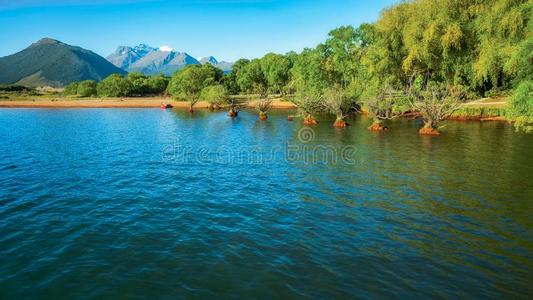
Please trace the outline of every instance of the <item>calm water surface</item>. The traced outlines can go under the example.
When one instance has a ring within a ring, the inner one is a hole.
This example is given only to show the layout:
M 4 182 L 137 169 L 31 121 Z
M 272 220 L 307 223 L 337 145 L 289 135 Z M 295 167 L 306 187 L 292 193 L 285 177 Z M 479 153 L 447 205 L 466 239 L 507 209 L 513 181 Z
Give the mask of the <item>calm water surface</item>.
M 354 125 L 341 130 L 330 127 L 333 120 L 323 117 L 319 125 L 303 132 L 300 122 L 287 122 L 287 111 L 272 112 L 269 121 L 258 123 L 256 113 L 244 111 L 233 121 L 223 113 L 200 111 L 193 116 L 183 111 L 163 111 L 159 109 L 0 109 L 0 299 L 46 298 L 76 298 L 80 299 L 139 298 L 161 299 L 198 298 L 262 299 L 281 298 L 446 298 L 450 299 L 531 298 L 533 287 L 533 200 L 533 136 L 520 134 L 504 123 L 449 122 L 439 138 L 420 137 L 415 133 L 419 124 L 412 120 L 395 120 L 389 133 L 371 133 L 366 130 L 369 120 L 363 116 L 349 121 Z M 318 149 L 317 160 L 309 160 Z

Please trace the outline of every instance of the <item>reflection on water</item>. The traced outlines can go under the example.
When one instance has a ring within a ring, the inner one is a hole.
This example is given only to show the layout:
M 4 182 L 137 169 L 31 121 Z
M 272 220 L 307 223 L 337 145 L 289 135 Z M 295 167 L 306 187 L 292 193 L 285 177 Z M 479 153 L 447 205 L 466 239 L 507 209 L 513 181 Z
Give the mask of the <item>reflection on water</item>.
M 271 111 L 268 122 L 258 122 L 256 112 L 242 111 L 237 119 L 229 119 L 225 112 L 197 111 L 192 115 L 184 110 L 133 109 L 1 109 L 0 120 L 0 297 L 10 299 L 37 295 L 44 298 L 192 297 L 203 298 L 301 298 L 395 297 L 466 298 L 527 298 L 531 293 L 532 261 L 531 181 L 533 136 L 517 133 L 507 124 L 492 122 L 449 122 L 439 137 L 417 136 L 417 120 L 392 120 L 389 132 L 376 133 L 365 130 L 370 122 L 364 115 L 355 117 L 347 129 L 332 128 L 333 119 L 324 115 L 303 140 L 300 121 L 287 122 L 288 111 Z M 304 158 L 318 150 L 324 157 L 312 163 Z M 345 149 L 354 150 L 349 159 L 338 159 Z

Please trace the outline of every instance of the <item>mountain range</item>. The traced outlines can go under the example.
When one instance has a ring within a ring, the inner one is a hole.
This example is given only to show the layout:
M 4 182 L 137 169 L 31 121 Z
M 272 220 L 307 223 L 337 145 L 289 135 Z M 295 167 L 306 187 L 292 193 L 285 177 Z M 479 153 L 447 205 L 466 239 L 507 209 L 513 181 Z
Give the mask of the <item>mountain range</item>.
M 178 52 L 167 46 L 163 46 L 159 48 L 154 48 L 143 43 L 133 47 L 125 46 L 119 46 L 114 53 L 107 56 L 107 60 L 116 66 L 130 72 L 138 71 L 148 75 L 157 74 L 162 73 L 166 75 L 170 75 L 176 71 L 181 69 L 188 65 L 209 63 L 221 69 L 225 72 L 231 71 L 232 63 L 226 62 L 219 62 L 212 56 L 198 60 L 185 52 Z
M 74 81 L 91 80 L 99 81 L 113 73 L 124 74 L 128 72 L 139 71 L 148 75 L 162 73 L 166 75 L 170 75 L 188 65 L 199 64 L 211 64 L 227 73 L 231 71 L 233 63 L 217 61 L 213 56 L 203 58 L 198 60 L 184 52 L 178 52 L 167 46 L 156 48 L 143 44 L 133 47 L 119 46 L 117 50 L 106 59 L 89 50 L 74 46 L 49 38 L 43 38 L 20 52 L 0 58 L 0 84 L 13 84 L 31 87 L 41 86 L 62 87 Z
M 43 38 L 21 51 L 11 55 L 0 58 L 0 83 L 23 85 L 31 87 L 40 86 L 45 86 L 60 87 L 74 81 L 89 80 L 89 79 L 98 81 L 113 73 L 126 74 L 124 70 L 115 66 L 102 57 L 91 51 L 78 47 L 69 45 L 53 39 L 47 38 Z

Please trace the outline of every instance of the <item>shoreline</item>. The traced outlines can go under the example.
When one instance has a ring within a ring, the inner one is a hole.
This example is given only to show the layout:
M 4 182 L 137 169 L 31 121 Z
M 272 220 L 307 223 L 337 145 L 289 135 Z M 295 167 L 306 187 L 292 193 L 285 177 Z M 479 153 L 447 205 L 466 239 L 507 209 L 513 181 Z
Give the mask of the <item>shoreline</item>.
M 127 97 L 122 98 L 44 98 L 30 99 L 0 100 L 0 108 L 49 108 L 53 109 L 70 108 L 160 108 L 162 102 L 172 105 L 173 108 L 180 108 L 185 109 L 189 108 L 189 102 L 185 101 L 175 101 L 170 98 L 158 97 L 141 97 L 137 98 Z M 448 117 L 447 120 L 460 121 L 489 121 L 510 122 L 505 117 L 496 115 L 472 114 L 470 115 L 453 115 Z M 272 101 L 272 109 L 297 109 L 296 105 L 289 101 L 283 101 L 276 99 Z M 474 108 L 484 108 L 494 103 L 468 103 L 463 107 Z M 193 107 L 197 109 L 208 109 L 208 103 L 205 101 L 199 101 Z M 251 101 L 241 104 L 241 107 L 253 109 L 255 106 L 255 101 Z M 419 113 L 406 113 L 399 117 L 419 117 Z M 498 102 L 496 106 L 503 106 L 504 102 Z M 362 114 L 367 114 L 363 110 Z
M 21 100 L 0 100 L 0 108 L 160 108 L 162 102 L 169 104 L 176 108 L 189 108 L 189 103 L 185 101 L 177 101 L 167 98 L 111 98 L 97 99 L 93 98 L 83 99 L 70 99 L 66 100 L 62 99 L 45 98 L 43 99 Z M 289 101 L 274 100 L 272 103 L 272 108 L 281 109 L 294 109 L 298 107 L 295 104 Z M 194 105 L 194 108 L 208 108 L 208 103 L 204 101 L 200 101 Z M 254 107 L 254 102 L 250 102 L 242 105 L 245 107 L 252 108 Z

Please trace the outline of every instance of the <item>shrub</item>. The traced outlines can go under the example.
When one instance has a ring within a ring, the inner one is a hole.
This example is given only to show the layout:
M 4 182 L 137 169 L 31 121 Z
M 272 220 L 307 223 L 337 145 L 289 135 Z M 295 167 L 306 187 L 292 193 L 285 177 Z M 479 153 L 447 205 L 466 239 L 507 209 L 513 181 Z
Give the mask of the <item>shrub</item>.
M 134 95 L 142 95 L 146 94 L 150 92 L 149 89 L 147 78 L 147 76 L 140 72 L 132 72 L 127 75 L 127 80 L 130 81 L 132 87 L 131 94 Z
M 201 93 L 200 98 L 201 99 L 208 102 L 210 105 L 210 107 L 212 107 L 227 103 L 228 99 L 228 93 L 225 87 L 221 85 L 212 85 L 214 86 L 209 86 L 204 88 Z
M 149 88 L 149 93 L 154 94 L 161 94 L 165 92 L 168 86 L 169 82 L 169 78 L 161 74 L 162 75 L 157 75 L 148 77 L 147 82 L 148 90 Z
M 524 80 L 519 84 L 514 93 L 510 101 L 509 116 L 514 119 L 514 125 L 517 131 L 529 132 L 533 132 L 533 80 Z
M 65 88 L 63 92 L 64 94 L 69 95 L 77 95 L 78 91 L 78 82 L 73 82 L 69 84 L 68 84 Z
M 133 88 L 131 82 L 119 74 L 112 74 L 100 82 L 97 86 L 97 91 L 98 95 L 102 96 L 113 97 L 121 97 L 128 96 L 132 94 Z
M 450 89 L 446 89 L 441 87 L 429 87 L 425 90 L 414 92 L 411 105 L 414 110 L 420 112 L 424 121 L 424 128 L 436 130 L 440 122 L 450 116 L 454 111 L 458 109 L 460 104 L 452 94 L 453 93 Z
M 32 88 L 30 88 L 20 85 L 1 85 L 0 83 L 0 91 L 9 92 L 28 92 L 32 90 Z
M 97 85 L 95 81 L 91 80 L 86 80 L 77 84 L 77 95 L 81 96 L 82 97 L 86 97 L 95 96 L 97 93 Z

